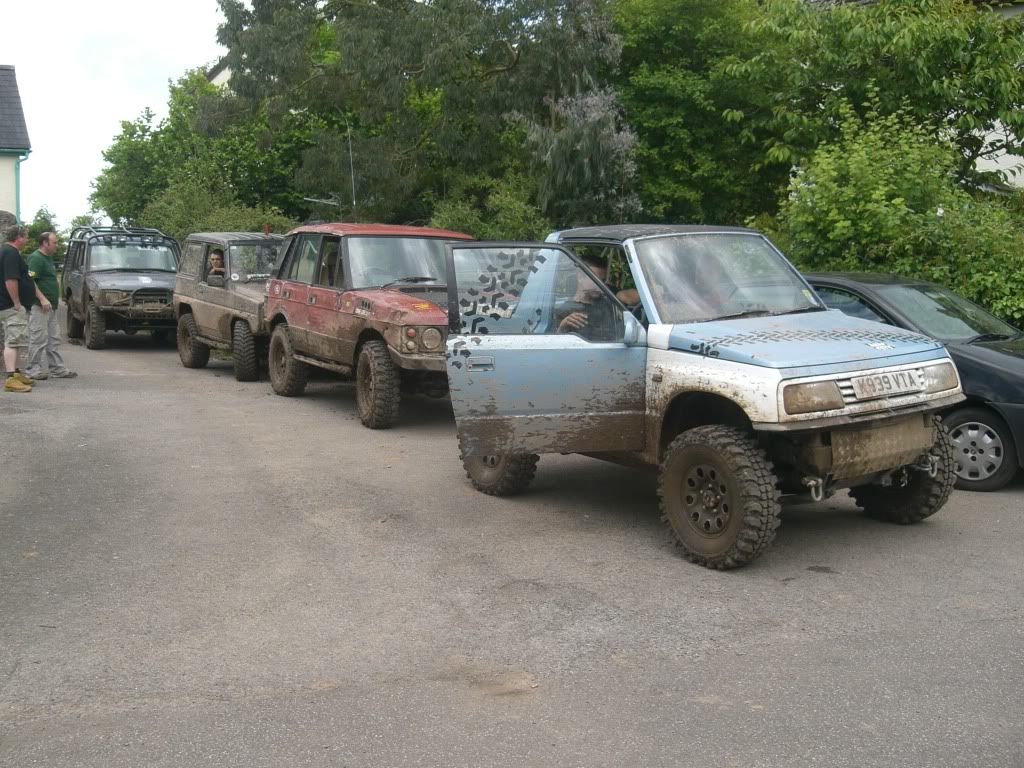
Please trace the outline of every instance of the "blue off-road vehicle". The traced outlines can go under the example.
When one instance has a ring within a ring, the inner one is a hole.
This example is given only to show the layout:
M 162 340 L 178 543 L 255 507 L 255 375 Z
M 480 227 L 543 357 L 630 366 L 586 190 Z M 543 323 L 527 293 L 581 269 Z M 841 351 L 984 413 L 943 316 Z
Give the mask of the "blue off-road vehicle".
M 955 479 L 951 442 L 936 413 L 963 399 L 958 372 L 942 344 L 916 333 L 830 311 L 778 250 L 759 232 L 741 228 L 627 225 L 558 231 L 544 243 L 449 243 L 446 247 L 449 295 L 447 369 L 464 466 L 475 488 L 497 496 L 524 490 L 533 478 L 540 453 L 579 453 L 623 463 L 656 465 L 663 516 L 686 558 L 714 569 L 748 564 L 769 546 L 779 524 L 781 496 L 798 494 L 819 501 L 846 487 L 867 515 L 898 523 L 915 523 L 937 512 L 947 501 Z

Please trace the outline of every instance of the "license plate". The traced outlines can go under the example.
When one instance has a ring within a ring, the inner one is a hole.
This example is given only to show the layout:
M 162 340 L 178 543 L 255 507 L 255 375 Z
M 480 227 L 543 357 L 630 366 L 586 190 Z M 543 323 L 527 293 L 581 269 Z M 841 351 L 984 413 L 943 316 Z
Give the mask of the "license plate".
M 923 387 L 917 371 L 909 370 L 853 378 L 851 381 L 856 399 L 861 400 L 867 400 L 920 391 Z

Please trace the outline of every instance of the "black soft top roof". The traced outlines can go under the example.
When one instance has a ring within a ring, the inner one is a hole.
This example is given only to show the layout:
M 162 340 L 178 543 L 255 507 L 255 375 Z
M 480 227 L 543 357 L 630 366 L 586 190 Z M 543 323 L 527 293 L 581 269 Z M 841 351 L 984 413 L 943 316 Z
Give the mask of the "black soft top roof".
M 741 227 L 722 226 L 665 224 L 623 224 L 615 225 L 584 227 L 565 230 L 559 233 L 559 241 L 572 241 L 587 240 L 613 242 L 621 242 L 629 239 L 657 235 L 707 233 L 729 233 L 760 234 L 753 230 Z

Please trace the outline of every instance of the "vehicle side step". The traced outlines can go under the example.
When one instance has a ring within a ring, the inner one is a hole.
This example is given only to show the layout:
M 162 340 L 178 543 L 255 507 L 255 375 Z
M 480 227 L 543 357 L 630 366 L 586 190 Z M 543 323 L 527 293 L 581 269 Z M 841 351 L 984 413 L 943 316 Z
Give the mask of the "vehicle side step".
M 353 372 L 352 366 L 325 361 L 320 359 L 297 354 L 293 354 L 294 359 L 304 363 L 347 376 L 351 376 Z
M 211 348 L 222 350 L 231 350 L 231 343 L 217 340 L 202 336 L 197 334 L 195 338 L 198 341 Z

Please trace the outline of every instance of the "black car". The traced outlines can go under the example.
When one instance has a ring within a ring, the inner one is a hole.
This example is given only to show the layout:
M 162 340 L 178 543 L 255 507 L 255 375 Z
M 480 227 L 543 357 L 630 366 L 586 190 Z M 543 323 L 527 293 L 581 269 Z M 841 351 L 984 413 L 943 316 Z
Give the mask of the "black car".
M 993 491 L 1008 484 L 1024 464 L 1024 334 L 978 305 L 937 284 L 892 275 L 861 273 L 827 273 L 804 275 L 828 306 L 855 317 L 883 322 L 932 336 L 944 343 L 959 369 L 966 400 L 943 415 L 956 448 L 958 488 L 979 491 Z
M 158 342 L 168 339 L 176 327 L 172 298 L 180 249 L 175 240 L 155 229 L 116 226 L 112 227 L 77 227 L 71 232 L 62 280 L 62 292 L 67 312 L 67 333 L 70 338 L 83 338 L 88 349 L 103 349 L 107 330 L 132 334 L 140 330 L 150 331 Z

